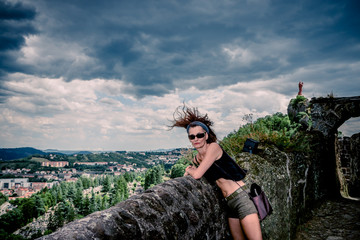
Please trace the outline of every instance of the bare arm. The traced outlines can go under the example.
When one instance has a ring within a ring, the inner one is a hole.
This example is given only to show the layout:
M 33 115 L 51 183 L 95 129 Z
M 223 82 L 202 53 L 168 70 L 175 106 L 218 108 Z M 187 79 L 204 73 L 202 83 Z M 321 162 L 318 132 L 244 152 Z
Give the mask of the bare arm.
M 211 166 L 214 162 L 216 160 L 220 158 L 222 154 L 222 150 L 218 144 L 216 143 L 211 143 L 208 147 L 206 151 L 206 155 L 205 156 L 200 163 L 199 167 L 189 166 L 186 168 L 184 176 L 189 175 L 190 175 L 195 179 L 200 179 Z

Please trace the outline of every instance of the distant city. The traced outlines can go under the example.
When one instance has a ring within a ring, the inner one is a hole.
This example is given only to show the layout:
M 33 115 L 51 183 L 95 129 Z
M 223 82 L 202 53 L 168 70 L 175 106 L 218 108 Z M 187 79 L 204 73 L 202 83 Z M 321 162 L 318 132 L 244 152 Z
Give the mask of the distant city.
M 0 178 L 0 190 L 3 195 L 8 196 L 9 201 L 19 198 L 27 198 L 47 187 L 49 189 L 62 182 L 75 182 L 81 177 L 95 178 L 96 176 L 109 175 L 118 176 L 125 173 L 141 173 L 158 164 L 164 165 L 165 169 L 170 169 L 187 149 L 176 149 L 146 152 L 129 152 L 125 151 L 103 152 L 66 151 L 52 150 L 43 151 L 32 148 L 6 148 L 0 149 L 0 167 L 1 171 Z M 1 208 L 2 215 L 11 209 L 6 208 Z

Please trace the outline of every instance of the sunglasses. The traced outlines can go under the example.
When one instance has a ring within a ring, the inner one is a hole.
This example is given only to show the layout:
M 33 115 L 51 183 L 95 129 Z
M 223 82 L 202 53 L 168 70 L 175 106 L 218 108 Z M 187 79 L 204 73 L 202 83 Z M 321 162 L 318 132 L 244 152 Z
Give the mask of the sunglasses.
M 204 137 L 206 133 L 206 132 L 202 133 L 199 133 L 195 135 L 191 134 L 192 135 L 188 135 L 188 137 L 190 140 L 194 140 L 195 138 L 195 137 L 199 139 Z

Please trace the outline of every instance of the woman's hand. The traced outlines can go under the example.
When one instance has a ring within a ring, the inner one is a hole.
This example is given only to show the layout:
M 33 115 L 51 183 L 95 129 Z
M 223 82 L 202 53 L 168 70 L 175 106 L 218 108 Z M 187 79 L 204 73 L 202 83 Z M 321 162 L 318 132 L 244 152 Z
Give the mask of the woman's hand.
M 196 168 L 191 165 L 187 166 L 189 167 L 186 167 L 185 171 L 184 176 L 191 175 L 190 172 L 196 169 Z

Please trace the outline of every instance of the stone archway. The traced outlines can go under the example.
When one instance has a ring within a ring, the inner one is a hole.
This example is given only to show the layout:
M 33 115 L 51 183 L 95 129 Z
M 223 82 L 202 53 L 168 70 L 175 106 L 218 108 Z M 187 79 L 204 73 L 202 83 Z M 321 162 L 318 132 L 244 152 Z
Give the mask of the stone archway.
M 348 120 L 352 118 L 360 116 L 360 97 L 344 97 L 342 98 L 314 98 L 310 101 L 312 125 L 312 129 L 315 131 L 319 131 L 327 138 L 331 138 L 335 136 L 334 142 L 335 150 L 335 156 L 337 172 L 337 176 L 339 181 L 341 195 L 346 198 L 353 198 L 351 197 L 360 198 L 360 188 L 359 190 L 360 182 L 359 176 L 360 172 L 359 169 L 360 165 L 359 154 L 360 149 L 359 142 L 360 133 L 354 135 L 350 137 L 337 138 L 338 128 Z
M 322 166 L 325 172 L 324 176 L 332 185 L 335 178 L 340 188 L 341 196 L 350 198 L 352 194 L 357 197 L 360 197 L 360 174 L 359 170 L 360 166 L 359 154 L 360 148 L 359 140 L 360 134 L 354 135 L 354 139 L 350 140 L 346 138 L 345 141 L 337 137 L 338 128 L 348 120 L 360 116 L 360 96 L 335 98 L 333 97 L 321 98 L 312 98 L 310 101 L 301 95 L 298 95 L 296 99 L 292 99 L 288 107 L 288 114 L 290 119 L 298 122 L 309 131 L 320 133 L 325 141 L 321 144 L 325 145 L 329 152 L 326 159 L 323 160 Z
M 331 97 L 327 98 L 312 98 L 309 105 L 311 110 L 310 109 L 310 114 L 312 121 L 312 129 L 315 131 L 319 131 L 326 137 L 330 136 L 337 133 L 337 129 L 346 121 L 351 118 L 360 116 L 360 96 L 353 97 L 347 97 L 335 98 Z

